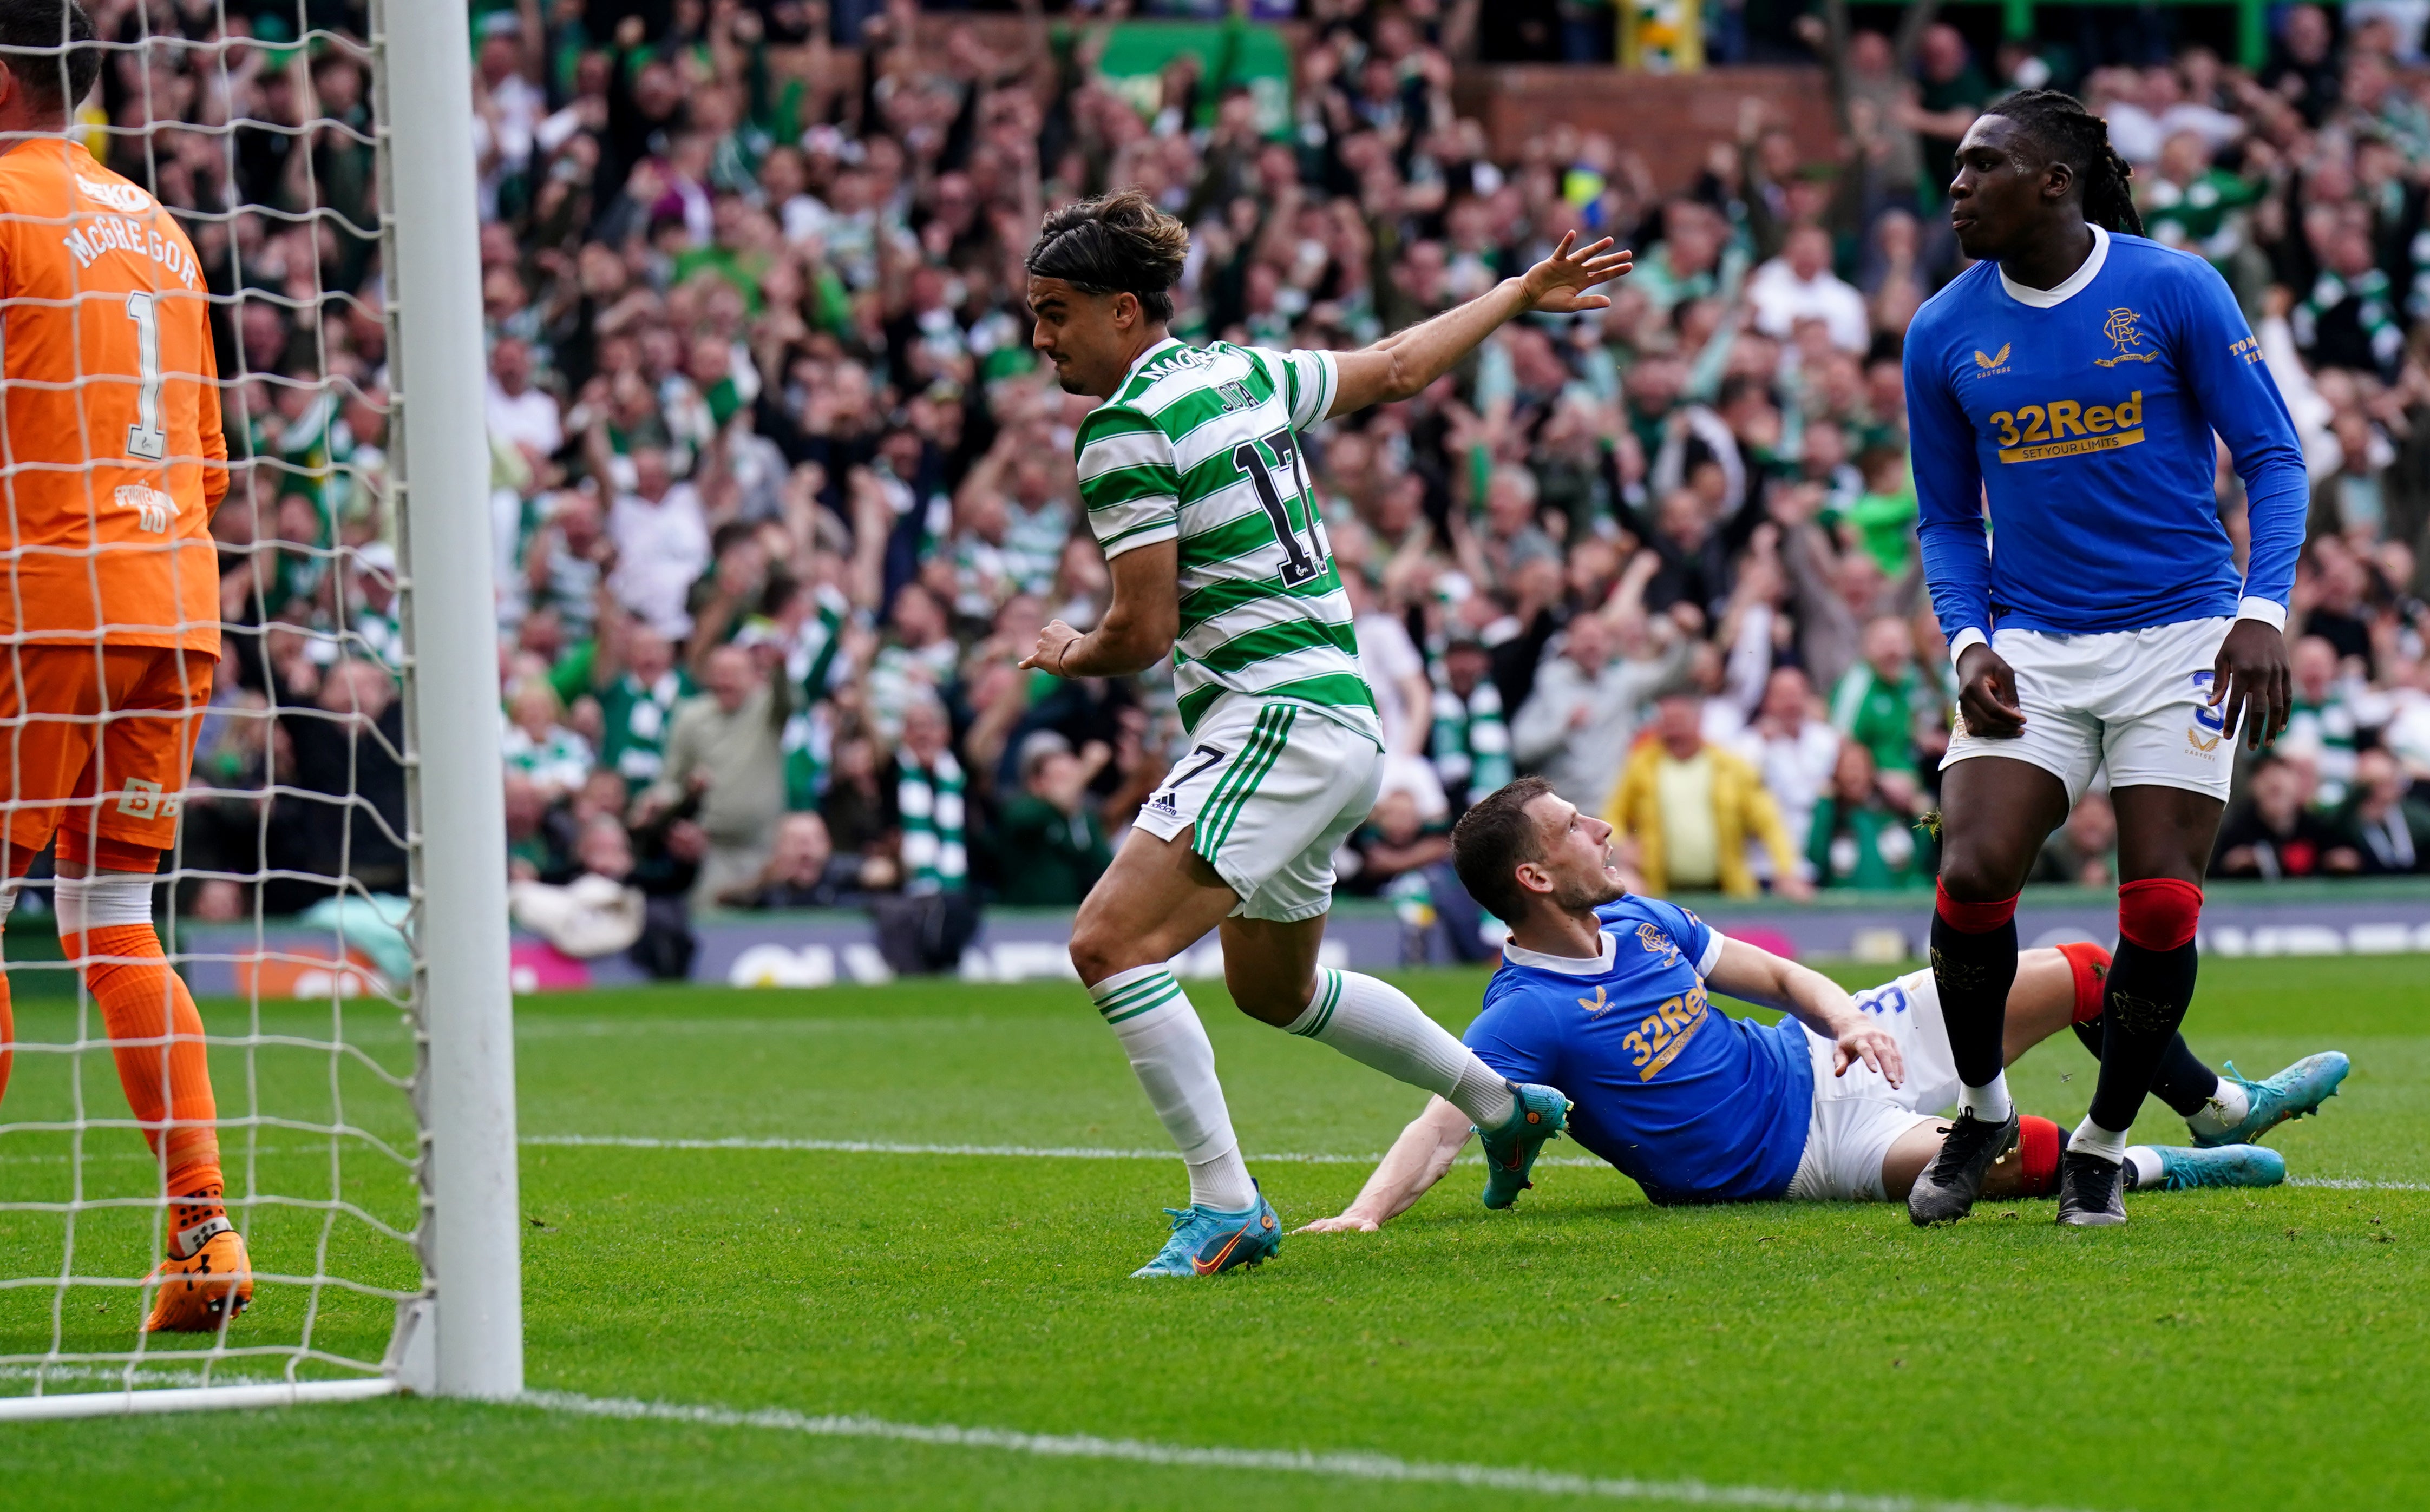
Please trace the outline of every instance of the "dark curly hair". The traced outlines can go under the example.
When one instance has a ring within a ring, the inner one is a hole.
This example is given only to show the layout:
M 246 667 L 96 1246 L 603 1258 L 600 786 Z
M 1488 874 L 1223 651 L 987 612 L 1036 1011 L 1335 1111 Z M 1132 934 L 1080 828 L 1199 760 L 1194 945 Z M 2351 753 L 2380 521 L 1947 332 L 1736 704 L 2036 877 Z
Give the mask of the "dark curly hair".
M 102 66 L 93 24 L 77 0 L 0 0 L 0 62 L 5 62 L 30 101 L 45 110 L 72 108 L 91 91 Z
M 1084 292 L 1102 295 L 1126 291 L 1136 296 L 1149 321 L 1159 324 L 1172 321 L 1174 309 L 1171 290 L 1180 277 L 1189 244 L 1189 230 L 1180 221 L 1160 211 L 1143 191 L 1133 189 L 1071 204 L 1047 215 L 1024 266 L 1031 275 L 1062 279 Z
M 2067 163 L 2080 185 L 2085 219 L 2110 231 L 2140 236 L 2144 228 L 2129 190 L 2132 170 L 2110 145 L 2105 121 L 2090 113 L 2079 100 L 2059 91 L 2028 89 L 1994 103 L 1985 111 L 2013 121 L 2042 152 L 2046 161 Z

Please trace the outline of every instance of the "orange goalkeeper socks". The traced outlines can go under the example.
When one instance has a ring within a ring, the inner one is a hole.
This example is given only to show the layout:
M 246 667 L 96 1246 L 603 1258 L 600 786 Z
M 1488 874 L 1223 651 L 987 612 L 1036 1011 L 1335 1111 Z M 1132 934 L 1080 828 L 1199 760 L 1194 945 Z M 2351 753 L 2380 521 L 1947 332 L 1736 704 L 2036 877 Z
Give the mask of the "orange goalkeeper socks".
M 81 975 L 108 1027 L 124 1092 L 155 1154 L 167 1164 L 171 1254 L 185 1258 L 214 1234 L 229 1226 L 225 1213 L 216 1114 L 200 1015 L 184 982 L 170 967 L 151 923 L 98 926 L 62 939 L 69 953 L 82 961 Z
M 225 1211 L 223 1172 L 215 1154 L 210 1158 L 190 1162 L 170 1171 L 165 1187 L 170 1202 L 167 1245 L 169 1255 L 178 1259 L 190 1258 L 211 1238 L 233 1227 Z

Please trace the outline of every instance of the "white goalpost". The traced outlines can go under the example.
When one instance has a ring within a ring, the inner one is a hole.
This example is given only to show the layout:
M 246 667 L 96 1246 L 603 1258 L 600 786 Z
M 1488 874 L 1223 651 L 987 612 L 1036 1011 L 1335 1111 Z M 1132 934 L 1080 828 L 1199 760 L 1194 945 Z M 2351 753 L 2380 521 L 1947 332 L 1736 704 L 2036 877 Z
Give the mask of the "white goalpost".
M 405 554 L 412 588 L 407 626 L 416 673 L 407 678 L 407 710 L 421 780 L 410 788 L 419 845 L 415 897 L 423 940 L 417 997 L 422 1021 L 424 1225 L 421 1246 L 436 1315 L 427 1377 L 408 1334 L 392 1367 L 411 1388 L 493 1399 L 524 1388 L 516 1132 L 494 594 L 490 549 L 489 474 L 466 8 L 461 3 L 393 0 L 374 5 L 374 73 L 386 62 L 379 99 L 387 113 L 391 329 L 400 369 Z
M 230 482 L 214 528 L 223 642 L 186 791 L 176 845 L 152 889 L 154 927 L 200 1009 L 227 1219 L 250 1252 L 252 1306 L 207 1332 L 145 1332 L 174 1198 L 163 1192 L 177 1120 L 141 1122 L 123 1085 L 129 1053 L 158 1055 L 164 1088 L 176 1032 L 112 1033 L 91 970 L 51 940 L 61 891 L 46 852 L 2 915 L 13 1021 L 0 1063 L 0 1421 L 348 1400 L 402 1391 L 498 1400 L 523 1391 L 520 1237 L 491 520 L 470 29 L 467 0 L 370 0 L 364 34 L 309 27 L 325 8 L 283 0 L 284 26 L 198 28 L 155 34 L 159 7 L 82 0 L 98 20 L 105 77 L 66 133 L 158 199 L 114 194 L 114 214 L 172 218 L 192 242 L 215 325 Z M 34 803 L 17 749 L 46 713 L 31 689 L 0 709 L 0 822 Z M 16 592 L 25 464 L 0 430 L 0 592 Z M 102 772 L 80 802 L 100 812 L 120 779 Z M 141 380 L 156 407 L 159 357 L 147 354 Z M 87 442 L 105 463 L 123 455 L 106 436 Z M 28 219 L 0 196 L 0 222 Z

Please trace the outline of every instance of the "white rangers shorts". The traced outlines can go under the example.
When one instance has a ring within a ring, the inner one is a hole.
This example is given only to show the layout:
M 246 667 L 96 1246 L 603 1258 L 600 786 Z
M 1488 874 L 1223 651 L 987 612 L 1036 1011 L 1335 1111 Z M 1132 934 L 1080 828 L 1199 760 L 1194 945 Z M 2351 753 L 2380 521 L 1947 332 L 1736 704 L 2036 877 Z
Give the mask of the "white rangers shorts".
M 1942 764 L 1983 756 L 2006 756 L 2044 769 L 2064 782 L 2072 807 L 2105 761 L 2109 787 L 2165 786 L 2204 793 L 2224 801 L 2229 792 L 2237 741 L 2223 726 L 2223 711 L 2208 706 L 2217 655 L 2233 620 L 2211 618 L 2126 632 L 2066 636 L 2006 627 L 1994 632 L 1990 645 L 2014 671 L 2026 728 L 2015 739 L 1986 739 L 1965 733 L 1959 721 Z
M 1241 699 L 1214 709 L 1190 748 L 1142 806 L 1135 825 L 1167 841 L 1194 824 L 1193 848 L 1242 899 L 1232 917 L 1288 922 L 1323 915 L 1330 907 L 1335 878 L 1332 856 L 1373 809 L 1380 786 L 1385 759 L 1373 740 L 1305 705 Z
M 1807 1029 L 1814 1081 L 1814 1101 L 1805 1152 L 1784 1198 L 1794 1201 L 1886 1201 L 1882 1164 L 1890 1145 L 1916 1124 L 1938 1122 L 1934 1115 L 1955 1104 L 1962 1087 L 1952 1056 L 1932 972 L 1926 969 L 1854 995 L 1857 1007 L 1896 1038 L 1904 1061 L 1905 1084 L 1894 1088 L 1882 1074 L 1858 1061 L 1842 1077 L 1833 1075 L 1834 1042 Z

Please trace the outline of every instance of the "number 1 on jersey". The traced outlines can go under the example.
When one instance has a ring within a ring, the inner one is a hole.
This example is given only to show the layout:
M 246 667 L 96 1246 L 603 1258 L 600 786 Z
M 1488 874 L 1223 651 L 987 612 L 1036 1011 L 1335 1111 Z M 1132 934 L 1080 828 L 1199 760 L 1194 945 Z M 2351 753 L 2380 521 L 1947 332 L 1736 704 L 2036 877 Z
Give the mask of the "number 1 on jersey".
M 125 295 L 125 314 L 136 324 L 138 333 L 140 376 L 138 422 L 127 428 L 126 450 L 131 457 L 157 461 L 165 458 L 167 440 L 161 415 L 162 365 L 156 293 L 137 290 Z
M 1313 499 L 1298 483 L 1298 456 L 1291 432 L 1285 428 L 1257 441 L 1242 441 L 1231 454 L 1235 467 L 1248 477 L 1264 511 L 1268 514 L 1286 555 L 1280 575 L 1286 587 L 1295 587 L 1318 577 L 1325 569 L 1325 548 Z M 1313 555 L 1303 542 L 1270 474 L 1268 460 L 1262 449 L 1272 450 L 1275 463 L 1292 469 L 1295 494 L 1301 501 L 1308 520 L 1308 533 L 1316 547 Z

